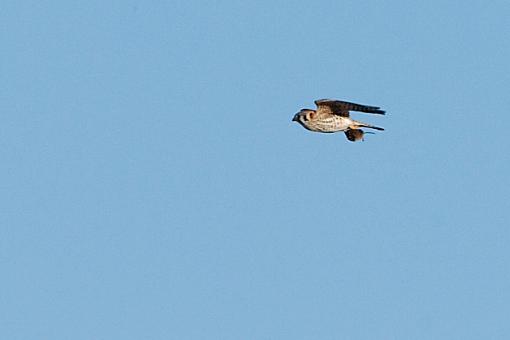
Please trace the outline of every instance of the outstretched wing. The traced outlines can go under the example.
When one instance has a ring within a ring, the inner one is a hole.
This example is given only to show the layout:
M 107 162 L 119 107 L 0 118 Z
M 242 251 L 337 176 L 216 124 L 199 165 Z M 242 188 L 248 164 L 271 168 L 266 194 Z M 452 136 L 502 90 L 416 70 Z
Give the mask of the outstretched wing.
M 333 114 L 342 116 L 349 117 L 349 111 L 356 111 L 376 114 L 380 114 L 384 115 L 386 111 L 380 110 L 380 107 L 370 106 L 343 101 L 326 99 L 315 100 L 315 104 L 317 105 L 317 113 L 320 115 L 324 115 Z

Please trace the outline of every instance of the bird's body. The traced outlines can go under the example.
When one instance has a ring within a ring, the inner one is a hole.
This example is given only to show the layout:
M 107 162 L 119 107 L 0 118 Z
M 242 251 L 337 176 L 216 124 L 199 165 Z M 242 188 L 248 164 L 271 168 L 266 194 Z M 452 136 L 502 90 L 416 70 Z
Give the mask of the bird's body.
M 359 128 L 369 128 L 379 130 L 385 130 L 382 128 L 351 119 L 348 111 L 358 111 L 376 114 L 384 114 L 385 112 L 378 107 L 362 105 L 349 102 L 335 100 L 323 99 L 315 101 L 318 110 L 303 109 L 294 116 L 293 121 L 296 121 L 306 129 L 315 132 L 328 133 L 332 133 L 341 131 L 345 132 L 347 139 L 353 141 L 363 140 L 364 131 Z
M 344 117 L 332 115 L 333 116 L 318 118 L 320 119 L 311 120 L 307 121 L 305 126 L 303 123 L 303 127 L 311 131 L 315 132 L 328 133 L 332 133 L 346 130 L 353 124 L 353 120 L 347 117 Z

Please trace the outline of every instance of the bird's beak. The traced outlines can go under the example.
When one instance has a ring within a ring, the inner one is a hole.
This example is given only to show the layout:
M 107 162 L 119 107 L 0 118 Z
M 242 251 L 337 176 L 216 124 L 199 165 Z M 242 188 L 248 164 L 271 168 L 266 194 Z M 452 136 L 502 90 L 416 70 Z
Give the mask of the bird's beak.
M 293 117 L 292 121 L 298 121 L 298 117 L 297 114 Z

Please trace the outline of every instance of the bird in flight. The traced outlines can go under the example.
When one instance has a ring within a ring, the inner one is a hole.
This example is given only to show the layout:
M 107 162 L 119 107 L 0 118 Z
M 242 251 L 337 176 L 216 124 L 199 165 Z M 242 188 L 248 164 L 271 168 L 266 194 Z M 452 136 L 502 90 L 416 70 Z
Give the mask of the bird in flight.
M 292 120 L 297 122 L 302 125 L 305 129 L 315 132 L 328 133 L 343 131 L 349 141 L 353 142 L 357 141 L 364 140 L 364 134 L 372 132 L 365 132 L 360 128 L 368 128 L 383 131 L 383 128 L 364 123 L 350 118 L 349 111 L 356 111 L 368 113 L 385 115 L 385 112 L 378 107 L 364 105 L 343 101 L 327 99 L 322 99 L 314 101 L 318 110 L 302 109 L 294 115 Z

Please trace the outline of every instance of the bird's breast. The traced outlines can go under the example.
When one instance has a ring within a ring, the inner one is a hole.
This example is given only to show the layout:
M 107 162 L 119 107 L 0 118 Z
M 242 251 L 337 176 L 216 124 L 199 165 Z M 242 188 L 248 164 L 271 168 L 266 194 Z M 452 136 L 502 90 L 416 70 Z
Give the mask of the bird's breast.
M 351 122 L 350 118 L 338 116 L 330 116 L 332 117 L 327 117 L 319 119 L 313 120 L 308 121 L 306 127 L 311 131 L 328 133 L 342 131 L 346 130 L 350 126 Z

